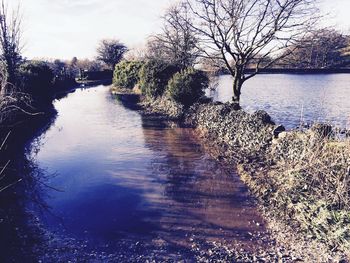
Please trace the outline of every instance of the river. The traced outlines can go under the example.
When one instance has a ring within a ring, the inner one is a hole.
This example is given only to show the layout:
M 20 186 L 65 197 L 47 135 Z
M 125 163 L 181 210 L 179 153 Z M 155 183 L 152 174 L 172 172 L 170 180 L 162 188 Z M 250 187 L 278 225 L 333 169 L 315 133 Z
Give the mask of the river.
M 119 261 L 128 261 L 137 256 L 163 259 L 195 259 L 194 247 L 198 244 L 220 243 L 231 248 L 253 250 L 267 246 L 265 242 L 268 238 L 265 227 L 265 223 L 257 211 L 253 201 L 246 188 L 239 179 L 233 167 L 225 167 L 209 156 L 192 130 L 161 122 L 151 117 L 143 117 L 137 111 L 127 108 L 110 94 L 108 87 L 99 86 L 91 89 L 79 89 L 60 100 L 55 101 L 54 105 L 58 113 L 56 119 L 46 131 L 34 140 L 29 148 L 28 157 L 41 172 L 44 181 L 40 193 L 40 209 L 34 204 L 28 205 L 46 236 L 44 247 L 38 253 L 38 258 L 46 262 L 77 259 L 86 260 L 95 259 L 99 260 L 107 258 Z
M 298 127 L 301 123 L 310 125 L 315 122 L 325 122 L 343 128 L 350 128 L 350 74 L 262 74 L 256 76 L 244 83 L 241 98 L 241 104 L 244 109 L 250 112 L 263 109 L 269 113 L 274 121 L 279 124 L 283 124 L 287 129 Z M 232 96 L 232 80 L 229 75 L 219 76 L 217 91 L 211 92 L 211 96 L 217 101 L 226 102 L 230 100 Z

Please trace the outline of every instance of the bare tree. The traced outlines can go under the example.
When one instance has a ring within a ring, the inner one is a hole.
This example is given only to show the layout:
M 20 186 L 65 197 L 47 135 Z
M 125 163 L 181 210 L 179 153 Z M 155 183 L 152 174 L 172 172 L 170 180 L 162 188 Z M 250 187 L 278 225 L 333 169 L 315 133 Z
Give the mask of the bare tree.
M 144 46 L 140 46 L 142 45 L 131 48 L 127 51 L 124 57 L 126 60 L 131 61 L 142 61 L 146 60 L 148 55 L 147 54 L 147 48 Z
M 150 56 L 162 59 L 178 66 L 183 69 L 194 65 L 199 53 L 197 46 L 197 39 L 194 31 L 191 25 L 190 11 L 187 4 L 183 3 L 179 3 L 172 6 L 168 9 L 163 17 L 164 24 L 162 33 L 151 37 L 150 41 L 148 43 L 148 51 Z
M 239 102 L 241 93 L 241 89 L 244 82 L 259 73 L 262 68 L 267 68 L 287 54 L 281 51 L 288 48 L 304 35 L 306 31 L 316 20 L 315 14 L 317 10 L 314 3 L 315 0 L 187 0 L 195 19 L 191 25 L 201 37 L 200 42 L 202 51 L 209 57 L 222 60 L 225 64 L 229 72 L 233 77 L 233 101 Z M 253 63 L 255 64 L 253 72 L 247 72 L 247 66 Z M 268 63 L 262 63 L 268 61 Z
M 22 18 L 19 5 L 17 9 L 13 10 L 11 14 L 9 14 L 7 5 L 4 0 L 2 0 L 0 6 L 0 35 L 1 55 L 2 59 L 6 64 L 7 71 L 8 77 L 8 81 L 15 84 L 15 75 L 21 61 L 21 52 L 22 48 L 21 44 L 22 32 L 21 30 Z
M 116 64 L 120 62 L 123 57 L 124 53 L 127 51 L 127 47 L 122 43 L 118 40 L 114 39 L 103 39 L 99 44 L 97 51 L 98 55 L 96 59 L 104 63 L 112 70 L 114 70 Z

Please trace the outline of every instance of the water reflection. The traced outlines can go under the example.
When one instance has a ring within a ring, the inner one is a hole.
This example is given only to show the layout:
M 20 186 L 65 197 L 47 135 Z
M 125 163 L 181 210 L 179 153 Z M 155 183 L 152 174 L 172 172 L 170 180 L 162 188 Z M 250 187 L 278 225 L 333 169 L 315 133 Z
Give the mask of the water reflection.
M 47 178 L 45 182 L 48 186 L 41 195 L 42 199 L 50 208 L 50 213 L 37 213 L 45 229 L 61 237 L 85 242 L 93 249 L 111 250 L 115 253 L 121 253 L 131 249 L 131 244 L 142 242 L 147 248 L 136 253 L 160 252 L 160 248 L 166 247 L 167 255 L 172 251 L 179 253 L 188 253 L 192 240 L 201 241 L 215 241 L 238 247 L 255 248 L 262 245 L 260 240 L 254 240 L 249 233 L 261 233 L 265 235 L 264 222 L 257 213 L 246 189 L 239 180 L 232 167 L 223 167 L 207 155 L 200 145 L 191 129 L 171 127 L 149 117 L 142 117 L 135 111 L 127 109 L 110 95 L 107 88 L 99 87 L 86 90 L 80 90 L 55 103 L 58 114 L 54 124 L 37 139 L 40 144 L 38 151 L 33 151 L 31 155 L 40 170 L 44 170 Z
M 29 121 L 26 125 L 26 129 L 16 129 L 12 131 L 8 141 L 9 146 L 1 151 L 1 160 L 9 159 L 11 161 L 5 172 L 5 180 L 9 183 L 18 181 L 18 183 L 0 193 L 0 245 L 1 249 L 0 258 L 0 262 L 23 262 L 23 258 L 28 262 L 36 262 L 39 256 L 38 249 L 39 245 L 43 242 L 43 237 L 36 218 L 34 214 L 28 211 L 35 207 L 39 211 L 48 211 L 47 203 L 42 199 L 45 195 L 44 187 L 46 190 L 45 179 L 46 174 L 40 169 L 23 148 L 26 141 L 33 136 L 34 131 L 39 130 L 44 133 L 46 129 L 54 120 L 54 116 L 50 116 L 33 121 Z M 38 145 L 33 140 L 31 149 L 34 151 Z
M 161 231 L 159 235 L 163 238 L 181 244 L 188 242 L 190 237 L 197 240 L 222 242 L 232 246 L 239 244 L 247 248 L 252 245 L 257 246 L 256 242 L 251 242 L 249 232 L 264 231 L 262 220 L 257 213 L 244 185 L 239 180 L 232 167 L 223 167 L 206 154 L 200 145 L 192 130 L 187 128 L 171 128 L 157 129 L 159 124 L 151 120 L 146 119 L 147 125 L 144 131 L 146 146 L 158 153 L 156 158 L 151 163 L 152 169 L 162 183 L 165 192 L 153 197 L 152 203 L 163 203 L 162 207 L 169 207 L 160 219 Z M 259 223 L 260 227 L 256 226 L 253 221 Z
M 275 121 L 284 125 L 288 128 L 294 128 L 304 121 L 308 123 L 319 122 L 329 122 L 343 128 L 350 128 L 349 117 L 350 119 L 350 102 L 346 99 L 350 97 L 350 74 L 319 74 L 315 75 L 277 74 L 270 74 L 266 75 L 259 75 L 246 82 L 242 92 L 241 103 L 244 108 L 249 111 L 253 111 L 259 109 L 264 109 L 272 116 Z M 230 100 L 232 96 L 231 82 L 231 77 L 227 75 L 219 77 L 218 90 L 211 94 L 215 100 L 225 102 Z

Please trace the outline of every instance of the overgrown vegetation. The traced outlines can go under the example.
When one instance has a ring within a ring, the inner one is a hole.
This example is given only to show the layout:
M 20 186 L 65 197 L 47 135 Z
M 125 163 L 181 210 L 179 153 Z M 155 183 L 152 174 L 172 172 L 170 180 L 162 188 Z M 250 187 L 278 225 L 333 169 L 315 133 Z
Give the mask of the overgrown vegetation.
M 113 83 L 116 89 L 121 89 L 125 88 L 130 90 L 136 87 L 140 88 L 142 94 L 151 99 L 164 96 L 173 100 L 187 107 L 190 106 L 204 96 L 204 90 L 209 86 L 209 80 L 207 74 L 203 71 L 194 69 L 192 66 L 181 71 L 180 67 L 168 63 L 164 61 L 151 59 L 152 60 L 140 61 L 123 61 L 117 64 L 114 72 Z
M 47 63 L 40 61 L 29 61 L 22 64 L 19 69 L 19 78 L 18 85 L 21 90 L 25 93 L 30 94 L 36 103 L 41 103 L 39 104 L 47 103 L 51 103 L 53 94 L 52 89 L 54 82 L 54 75 L 52 70 Z
M 0 126 L 4 126 L 0 130 L 0 134 L 7 133 L 8 126 L 9 127 L 15 126 L 18 121 L 25 115 L 34 115 L 33 111 L 32 102 L 32 97 L 28 94 L 23 92 L 16 86 L 8 82 L 8 75 L 5 63 L 0 63 L 0 117 Z
M 350 257 L 350 209 L 349 205 L 350 179 L 350 140 L 321 139 L 311 130 L 305 132 L 297 131 L 284 133 L 272 144 L 272 152 L 268 153 L 274 165 L 253 163 L 240 165 L 239 169 L 243 180 L 250 188 L 255 195 L 260 199 L 266 208 L 267 213 L 273 218 L 277 218 L 294 229 L 296 233 L 310 240 L 316 240 L 326 245 L 327 251 L 337 252 L 341 255 Z M 320 257 L 325 251 L 320 252 Z
M 143 94 L 149 97 L 157 97 L 163 95 L 169 80 L 174 74 L 180 70 L 177 66 L 167 63 L 163 61 L 155 60 L 150 60 L 145 62 L 140 72 L 140 80 L 139 84 Z
M 273 143 L 271 155 L 276 164 L 267 174 L 262 185 L 268 185 L 274 190 L 266 194 L 265 201 L 296 221 L 307 234 L 326 243 L 333 249 L 341 248 L 345 251 L 350 250 L 350 141 L 346 139 L 341 140 L 321 135 L 318 130 L 312 129 L 304 132 L 298 131 L 284 133 Z
M 139 61 L 123 61 L 116 65 L 114 72 L 113 83 L 113 84 L 118 87 L 124 88 L 133 89 L 135 86 L 140 80 L 140 71 L 142 67 L 143 63 Z
M 169 80 L 166 91 L 167 96 L 184 105 L 189 106 L 200 99 L 204 94 L 204 90 L 208 87 L 209 81 L 207 75 L 202 71 L 196 70 L 193 68 L 189 68 L 184 70 L 173 75 L 173 77 Z

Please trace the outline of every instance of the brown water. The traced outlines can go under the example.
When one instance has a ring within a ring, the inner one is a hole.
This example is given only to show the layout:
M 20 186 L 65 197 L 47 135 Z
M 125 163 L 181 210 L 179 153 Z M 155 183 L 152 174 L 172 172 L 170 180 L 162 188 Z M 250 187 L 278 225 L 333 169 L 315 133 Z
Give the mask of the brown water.
M 219 242 L 233 248 L 257 249 L 264 246 L 261 239 L 252 237 L 259 234 L 266 237 L 264 224 L 247 192 L 246 188 L 240 181 L 233 167 L 225 167 L 210 157 L 205 151 L 191 129 L 174 127 L 148 117 L 142 117 L 138 112 L 128 109 L 110 95 L 108 88 L 101 86 L 91 89 L 79 90 L 54 103 L 59 115 L 52 126 L 33 143 L 40 146 L 31 152 L 31 157 L 48 179 L 46 184 L 58 190 L 43 187 L 42 199 L 51 209 L 39 215 L 43 228 L 64 240 L 69 239 L 69 245 L 84 242 L 84 251 L 76 253 L 89 253 L 93 251 L 101 253 L 152 255 L 181 259 L 191 258 L 191 247 L 193 243 Z M 75 252 L 67 258 L 78 256 Z M 141 248 L 135 250 L 135 245 Z

